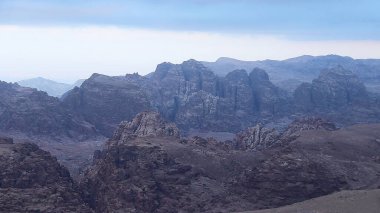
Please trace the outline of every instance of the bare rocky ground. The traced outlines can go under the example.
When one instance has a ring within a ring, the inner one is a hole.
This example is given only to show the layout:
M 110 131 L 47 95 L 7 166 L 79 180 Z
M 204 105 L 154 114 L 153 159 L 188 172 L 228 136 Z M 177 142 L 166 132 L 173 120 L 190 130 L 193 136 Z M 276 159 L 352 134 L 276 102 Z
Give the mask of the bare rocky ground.
M 65 168 L 58 163 L 56 158 L 32 144 L 26 143 L 12 144 L 9 139 L 0 140 L 0 206 L 8 212 L 189 212 L 235 212 L 279 207 L 326 195 L 343 190 L 367 190 L 380 188 L 380 124 L 361 124 L 337 130 L 334 125 L 317 118 L 300 119 L 291 124 L 284 132 L 279 133 L 259 126 L 249 129 L 236 137 L 233 141 L 219 142 L 213 138 L 206 139 L 199 137 L 181 139 L 179 130 L 174 123 L 167 123 L 157 112 L 145 112 L 138 114 L 131 122 L 121 122 L 111 139 L 107 141 L 104 147 L 89 146 L 85 143 L 78 143 L 69 149 L 56 143 L 51 151 L 56 154 L 72 153 L 72 159 L 66 155 L 67 163 L 79 162 L 85 158 L 88 163 L 90 156 L 84 148 L 103 148 L 94 153 L 94 160 L 81 176 L 74 174 L 78 181 L 78 186 Z M 84 158 L 78 158 L 81 153 Z M 78 164 L 84 166 L 88 164 Z
M 332 131 L 330 123 L 326 128 L 311 128 L 310 123 L 322 124 L 314 120 L 304 125 L 292 125 L 292 128 L 302 128 L 301 133 L 290 132 L 299 136 L 293 141 L 289 141 L 262 151 L 234 149 L 230 144 L 219 143 L 211 139 L 207 140 L 199 137 L 185 140 L 178 138 L 178 129 L 172 124 L 165 124 L 157 113 L 140 113 L 132 122 L 122 123 L 112 138 L 108 141 L 105 149 L 96 153 L 93 165 L 85 173 L 79 184 L 87 203 L 98 212 L 230 212 L 279 207 L 344 190 L 363 189 L 375 189 L 380 187 L 380 124 L 358 125 L 344 129 Z
M 69 212 L 93 212 L 83 200 L 76 185 L 70 176 L 68 170 L 59 164 L 56 158 L 51 156 L 48 152 L 39 149 L 37 145 L 29 143 L 22 143 L 14 144 L 11 138 L 0 138 L 0 212 L 58 212 L 62 213 Z
M 343 191 L 309 200 L 302 202 L 283 207 L 272 209 L 254 211 L 246 212 L 244 213 L 360 213 L 358 212 L 367 213 L 378 213 L 380 209 L 380 189 L 375 190 L 365 190 Z

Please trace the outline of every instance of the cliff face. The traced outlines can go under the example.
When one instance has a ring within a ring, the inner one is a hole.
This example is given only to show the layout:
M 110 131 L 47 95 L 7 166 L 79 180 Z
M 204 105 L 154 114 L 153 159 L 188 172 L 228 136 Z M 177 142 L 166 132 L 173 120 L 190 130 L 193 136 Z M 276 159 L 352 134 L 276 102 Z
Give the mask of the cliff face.
M 19 85 L 0 82 L 0 131 L 8 133 L 21 133 L 30 136 L 45 136 L 53 138 L 61 138 L 63 137 L 82 140 L 97 135 L 94 126 L 84 120 L 81 115 L 73 112 L 62 106 L 62 103 L 56 98 L 48 96 L 45 92 L 41 92 L 34 89 L 20 87 Z
M 142 87 L 126 77 L 113 77 L 97 74 L 93 74 L 90 78 L 83 83 L 79 89 L 78 87 L 64 95 L 63 100 L 65 106 L 82 115 L 89 122 L 95 125 L 96 128 L 104 135 L 110 137 L 117 124 L 124 120 L 130 120 L 139 112 L 149 109 L 150 104 L 146 94 Z
M 38 148 L 36 145 L 27 143 L 21 144 L 13 144 L 12 139 L 6 138 L 0 138 L 0 209 L 4 212 L 92 212 L 92 210 L 84 203 L 67 170 L 58 164 L 57 160 L 48 153 Z
M 349 106 L 366 106 L 369 102 L 369 96 L 364 85 L 352 72 L 345 70 L 341 67 L 337 67 L 327 70 L 323 70 L 318 78 L 314 80 L 311 84 L 307 83 L 302 84 L 295 92 L 295 101 L 298 107 L 305 110 L 315 110 L 326 111 L 337 110 Z
M 276 87 L 270 82 L 267 74 L 263 70 L 255 69 L 249 73 L 243 70 L 237 70 L 230 73 L 224 78 L 217 77 L 214 73 L 197 61 L 191 60 L 179 65 L 165 64 L 159 65 L 152 78 L 161 92 L 159 96 L 163 102 L 158 102 L 158 106 L 162 106 L 160 112 L 168 118 L 174 120 L 181 129 L 195 128 L 202 129 L 207 129 L 217 131 L 235 131 L 253 124 L 259 117 L 278 116 L 287 106 L 286 98 L 280 95 L 284 95 L 280 89 Z M 174 109 L 171 114 L 167 113 L 166 109 Z
M 167 63 L 158 65 L 156 71 L 147 77 L 142 77 L 136 74 L 119 77 L 111 77 L 99 75 L 94 75 L 84 82 L 82 86 L 71 91 L 63 97 L 63 102 L 68 106 L 83 115 L 89 122 L 94 124 L 102 133 L 108 136 L 112 135 L 112 127 L 116 127 L 118 123 L 124 120 L 130 120 L 139 112 L 149 109 L 158 111 L 163 117 L 176 123 L 181 129 L 186 130 L 191 128 L 218 131 L 236 131 L 254 124 L 260 118 L 274 117 L 279 116 L 287 112 L 289 102 L 285 93 L 271 83 L 265 71 L 256 69 L 249 73 L 243 70 L 237 70 L 229 74 L 224 78 L 217 77 L 214 73 L 195 60 L 190 60 L 178 65 Z

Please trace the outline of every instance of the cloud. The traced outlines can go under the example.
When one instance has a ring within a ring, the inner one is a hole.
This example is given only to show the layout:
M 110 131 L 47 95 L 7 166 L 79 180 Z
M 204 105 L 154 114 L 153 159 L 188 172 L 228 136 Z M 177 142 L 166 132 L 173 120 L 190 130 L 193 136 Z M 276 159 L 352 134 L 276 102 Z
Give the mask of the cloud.
M 257 34 L 258 33 L 281 35 L 293 39 L 311 40 L 316 39 L 322 40 L 337 39 L 352 39 L 363 40 L 380 39 L 380 14 L 378 10 L 380 4 L 379 0 L 364 0 L 360 1 L 348 0 L 323 0 L 319 1 L 289 0 L 239 0 L 233 1 L 221 0 L 189 0 L 185 1 L 169 0 L 132 0 L 128 1 L 116 0 L 64 0 L 0 0 L 0 24 L 6 24 L 40 26 L 83 26 L 88 25 L 130 27 L 167 30 L 186 31 L 190 30 L 221 33 L 228 32 Z
M 39 76 L 67 82 L 72 82 L 80 78 L 86 78 L 95 72 L 110 75 L 122 75 L 129 73 L 138 72 L 143 75 L 153 71 L 157 64 L 166 61 L 177 63 L 193 58 L 198 60 L 213 61 L 222 56 L 231 57 L 246 60 L 277 59 L 284 59 L 306 54 L 313 55 L 338 54 L 359 58 L 380 58 L 380 41 L 363 40 L 297 41 L 271 35 L 232 34 L 189 31 L 156 30 L 100 26 L 84 27 L 44 27 L 0 25 L 0 80 L 15 81 L 22 79 Z

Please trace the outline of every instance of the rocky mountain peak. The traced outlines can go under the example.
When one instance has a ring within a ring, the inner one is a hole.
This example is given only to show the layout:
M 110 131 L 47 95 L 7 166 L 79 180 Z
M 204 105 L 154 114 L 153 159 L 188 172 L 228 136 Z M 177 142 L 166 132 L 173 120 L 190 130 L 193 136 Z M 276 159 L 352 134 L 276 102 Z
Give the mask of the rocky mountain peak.
M 152 112 L 146 111 L 138 114 L 132 121 L 128 122 L 126 121 L 121 123 L 115 133 L 112 140 L 120 140 L 124 141 L 138 137 L 163 137 L 167 136 L 179 138 L 179 131 L 175 124 L 166 122 L 157 112 Z
M 309 110 L 314 109 L 322 111 L 337 109 L 346 106 L 360 106 L 368 103 L 368 94 L 366 88 L 360 79 L 350 71 L 345 69 L 341 66 L 335 66 L 335 67 L 323 70 L 318 78 L 311 83 L 302 83 L 295 91 L 295 101 L 298 106 Z
M 254 68 L 250 73 L 249 75 L 251 80 L 255 82 L 260 81 L 269 81 L 269 77 L 266 71 L 262 69 L 258 68 Z

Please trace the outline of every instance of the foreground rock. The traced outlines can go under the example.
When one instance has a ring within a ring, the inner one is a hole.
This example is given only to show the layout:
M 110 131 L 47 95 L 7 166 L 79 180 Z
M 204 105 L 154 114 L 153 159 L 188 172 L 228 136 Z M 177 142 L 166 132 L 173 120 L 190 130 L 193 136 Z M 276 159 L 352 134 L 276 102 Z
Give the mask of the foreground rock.
M 368 189 L 380 187 L 379 175 L 380 171 L 379 157 L 380 146 L 377 141 L 380 137 L 380 125 L 363 125 L 335 131 L 320 129 L 302 131 L 295 141 L 261 152 L 254 153 L 241 150 L 236 150 L 212 140 L 206 140 L 198 137 L 188 140 L 182 140 L 177 137 L 177 130 L 173 124 L 163 122 L 157 113 L 145 112 L 140 114 L 131 122 L 122 123 L 111 139 L 107 143 L 107 149 L 96 152 L 93 165 L 86 171 L 80 185 L 86 201 L 98 212 L 176 212 L 230 212 L 277 207 L 332 193 L 344 189 Z
M 0 138 L 0 210 L 3 212 L 93 212 L 83 201 L 72 180 L 68 171 L 63 167 L 58 164 L 57 160 L 48 153 L 40 149 L 35 144 L 13 144 L 12 140 L 8 138 Z

